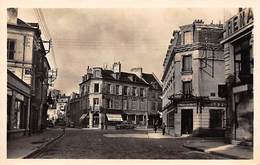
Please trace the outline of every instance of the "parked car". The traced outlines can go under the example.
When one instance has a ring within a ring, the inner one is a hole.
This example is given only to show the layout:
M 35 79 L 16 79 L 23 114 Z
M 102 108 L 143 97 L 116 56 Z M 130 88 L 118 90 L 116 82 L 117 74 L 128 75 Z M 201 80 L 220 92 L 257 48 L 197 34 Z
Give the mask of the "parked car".
M 134 129 L 135 127 L 135 125 L 127 121 L 123 121 L 122 123 L 118 124 L 117 124 L 115 128 L 118 129 Z
M 72 128 L 76 127 L 75 126 L 74 122 L 69 122 L 68 125 L 68 127 Z
M 47 123 L 49 128 L 54 127 L 54 123 L 50 120 L 49 119 Z
M 57 119 L 55 123 L 55 126 L 66 126 L 66 122 L 62 119 Z

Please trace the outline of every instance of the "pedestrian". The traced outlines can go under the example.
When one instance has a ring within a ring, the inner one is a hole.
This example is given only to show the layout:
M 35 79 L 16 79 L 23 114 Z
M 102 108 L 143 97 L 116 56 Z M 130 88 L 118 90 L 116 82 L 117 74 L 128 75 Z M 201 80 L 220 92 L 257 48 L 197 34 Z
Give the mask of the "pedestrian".
M 155 122 L 154 125 L 154 130 L 156 134 L 157 131 L 157 122 Z
M 166 124 L 164 122 L 161 127 L 162 129 L 162 135 L 165 135 Z

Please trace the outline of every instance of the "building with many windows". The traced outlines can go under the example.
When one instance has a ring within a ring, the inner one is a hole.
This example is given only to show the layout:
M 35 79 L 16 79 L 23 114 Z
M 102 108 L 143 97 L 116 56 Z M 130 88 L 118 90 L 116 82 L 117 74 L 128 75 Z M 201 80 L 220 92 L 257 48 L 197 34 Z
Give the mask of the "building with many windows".
M 7 67 L 8 71 L 7 73 L 8 77 L 7 81 L 7 123 L 8 137 L 9 137 L 15 134 L 33 133 L 39 131 L 46 126 L 48 102 L 47 92 L 49 87 L 48 82 L 48 71 L 50 70 L 50 66 L 46 57 L 47 52 L 46 51 L 41 37 L 41 33 L 37 23 L 27 23 L 17 18 L 18 10 L 10 7 L 7 11 L 8 18 L 7 23 Z
M 86 103 L 84 107 L 81 103 L 80 110 L 82 114 L 79 120 L 85 120 L 89 128 L 96 127 L 100 128 L 116 124 L 124 120 L 131 122 L 137 126 L 144 127 L 152 126 L 157 119 L 158 113 L 161 109 L 161 84 L 154 74 L 143 73 L 142 68 L 135 68 L 131 69 L 131 72 L 122 72 L 120 62 L 113 64 L 113 70 L 104 69 L 100 67 L 87 68 L 87 74 L 84 75 L 81 83 L 80 84 L 80 96 Z M 77 109 L 70 109 L 70 115 Z
M 218 84 L 224 82 L 224 65 L 223 48 L 219 43 L 222 38 L 222 32 L 223 28 L 221 24 L 206 24 L 201 20 L 196 20 L 191 24 L 180 26 L 180 30 L 173 32 L 173 38 L 171 39 L 163 65 L 164 71 L 162 79 L 163 85 L 162 103 L 163 105 L 163 120 L 166 124 L 168 133 L 176 136 L 180 136 L 184 134 L 204 134 L 212 130 L 220 130 L 219 133 L 223 134 L 226 123 L 225 118 L 225 101 L 218 96 Z
M 227 111 L 227 135 L 229 142 L 236 141 L 240 141 L 252 143 L 253 141 L 253 74 L 253 68 L 254 63 L 253 48 L 253 30 L 254 26 L 253 24 L 254 20 L 252 8 L 246 8 L 244 9 L 240 8 L 238 13 L 231 18 L 226 21 L 224 25 L 224 30 L 223 39 L 220 43 L 224 45 L 224 52 L 225 64 L 224 71 L 225 75 L 226 83 L 220 85 L 220 95 L 227 99 L 228 106 Z

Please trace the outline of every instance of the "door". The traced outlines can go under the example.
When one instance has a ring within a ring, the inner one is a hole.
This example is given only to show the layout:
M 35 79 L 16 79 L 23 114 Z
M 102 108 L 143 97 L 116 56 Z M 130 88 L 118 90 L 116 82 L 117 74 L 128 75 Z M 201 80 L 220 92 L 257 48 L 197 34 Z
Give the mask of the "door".
M 192 134 L 193 130 L 193 110 L 191 109 L 184 109 L 186 110 L 182 110 L 181 113 L 181 134 Z
M 99 114 L 97 113 L 96 112 L 93 116 L 93 124 L 92 122 L 93 126 L 94 127 L 98 127 L 99 125 Z

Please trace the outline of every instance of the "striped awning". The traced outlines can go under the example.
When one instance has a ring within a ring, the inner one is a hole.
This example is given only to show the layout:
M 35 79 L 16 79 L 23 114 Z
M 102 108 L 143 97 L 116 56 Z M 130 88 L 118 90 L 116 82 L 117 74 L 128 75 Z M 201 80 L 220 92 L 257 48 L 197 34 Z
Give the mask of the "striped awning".
M 108 119 L 108 121 L 123 121 L 121 114 L 106 114 L 106 115 Z

